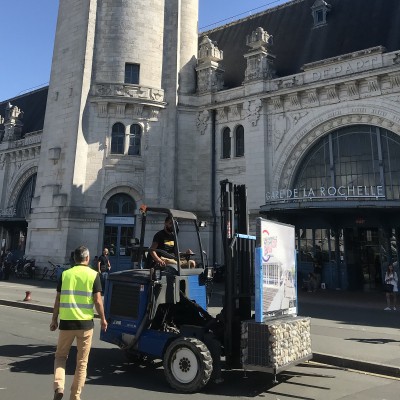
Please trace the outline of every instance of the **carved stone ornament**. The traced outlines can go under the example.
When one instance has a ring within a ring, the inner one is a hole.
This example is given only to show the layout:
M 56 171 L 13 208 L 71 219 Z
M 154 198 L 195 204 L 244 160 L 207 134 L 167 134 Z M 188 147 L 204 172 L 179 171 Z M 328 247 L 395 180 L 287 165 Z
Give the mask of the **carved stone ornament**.
M 373 93 L 380 92 L 380 82 L 379 77 L 372 77 L 374 78 L 370 78 L 367 82 L 368 88 L 369 93 Z
M 246 40 L 246 45 L 254 49 L 258 49 L 261 47 L 267 47 L 267 46 L 272 44 L 273 37 L 266 32 L 262 27 L 258 27 L 249 35 L 247 35 Z
M 164 91 L 161 89 L 153 88 L 140 85 L 126 84 L 103 83 L 101 84 L 95 84 L 93 91 L 96 96 L 104 97 L 115 96 L 127 98 L 132 98 L 143 99 L 158 102 L 164 102 Z
M 217 113 L 216 118 L 218 122 L 226 122 L 228 120 L 228 116 L 227 109 L 224 107 L 217 109 Z
M 246 116 L 252 126 L 257 126 L 258 121 L 260 117 L 260 111 L 262 107 L 262 100 L 258 99 L 254 101 L 246 101 L 245 104 Z
M 204 135 L 208 125 L 209 117 L 210 119 L 209 111 L 205 110 L 198 114 L 197 121 L 197 127 L 201 135 Z
M 281 96 L 275 96 L 271 98 L 272 103 L 275 111 L 279 111 L 283 109 L 283 101 Z
M 108 103 L 106 102 L 98 102 L 97 104 L 97 108 L 99 117 L 106 117 L 108 113 Z
M 223 73 L 224 71 L 219 64 L 223 59 L 223 52 L 219 50 L 215 42 L 211 41 L 208 36 L 204 36 L 201 41 L 198 58 L 198 64 L 196 68 L 197 73 L 198 89 L 198 93 L 214 92 L 222 89 L 224 84 Z
M 231 119 L 235 120 L 240 119 L 241 115 L 241 111 L 242 105 L 236 104 L 229 106 L 229 114 L 231 118 Z
M 345 83 L 346 90 L 347 92 L 347 96 L 350 98 L 358 98 L 359 96 L 359 83 L 356 81 L 353 81 Z
M 198 77 L 198 93 L 215 92 L 223 89 L 224 82 L 223 77 L 223 70 L 210 66 L 209 68 L 203 69 L 197 69 Z
M 310 106 L 314 105 L 318 105 L 319 101 L 319 99 L 317 89 L 311 89 L 306 92 L 308 103 Z
M 274 56 L 268 53 L 267 48 L 272 42 L 272 36 L 267 33 L 263 28 L 259 27 L 246 37 L 246 43 L 251 49 L 248 53 L 243 56 L 247 59 L 247 67 L 245 73 L 245 82 L 258 79 L 271 79 L 275 77 L 275 73 L 273 65 Z
M 199 51 L 198 56 L 198 60 L 199 64 L 209 61 L 219 62 L 223 60 L 223 51 L 219 50 L 216 44 L 216 42 L 211 41 L 207 35 L 205 35 L 202 39 L 200 43 Z
M 391 81 L 392 88 L 399 88 L 400 86 L 400 73 L 396 73 L 396 74 L 389 75 L 390 83 Z
M 5 126 L 4 133 L 4 140 L 17 140 L 21 138 L 23 124 L 22 120 L 24 115 L 24 112 L 20 110 L 17 106 L 14 106 L 10 103 L 8 103 L 5 109 L 4 128 Z

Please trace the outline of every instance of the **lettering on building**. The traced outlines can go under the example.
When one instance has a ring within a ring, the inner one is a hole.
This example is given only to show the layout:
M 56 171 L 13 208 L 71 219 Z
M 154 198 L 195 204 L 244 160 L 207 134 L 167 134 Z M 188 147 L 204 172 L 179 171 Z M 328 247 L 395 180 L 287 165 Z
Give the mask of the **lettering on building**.
M 347 199 L 362 198 L 385 198 L 384 190 L 383 186 L 380 185 L 376 186 L 357 186 L 321 187 L 316 189 L 310 188 L 304 188 L 282 189 L 266 193 L 266 202 L 299 200 L 320 199 L 326 199 L 339 198 L 347 200 Z

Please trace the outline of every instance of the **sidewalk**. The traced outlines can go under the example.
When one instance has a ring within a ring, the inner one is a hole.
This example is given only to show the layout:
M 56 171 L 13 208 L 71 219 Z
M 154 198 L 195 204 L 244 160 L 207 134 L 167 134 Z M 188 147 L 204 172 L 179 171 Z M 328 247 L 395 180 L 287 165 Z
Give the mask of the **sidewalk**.
M 386 304 L 384 293 L 376 292 L 349 292 L 322 290 L 315 293 L 298 292 L 299 305 L 298 309 L 299 315 L 311 317 L 311 325 L 313 356 L 313 361 L 319 362 L 344 368 L 358 370 L 396 377 L 400 378 L 400 311 L 383 311 Z M 46 312 L 52 312 L 56 291 L 56 281 L 47 281 L 14 280 L 12 281 L 0 281 L 0 305 L 26 308 Z M 223 284 L 215 284 L 210 304 L 209 311 L 212 315 L 218 313 L 222 303 Z M 23 301 L 26 295 L 26 291 L 31 291 L 31 301 Z

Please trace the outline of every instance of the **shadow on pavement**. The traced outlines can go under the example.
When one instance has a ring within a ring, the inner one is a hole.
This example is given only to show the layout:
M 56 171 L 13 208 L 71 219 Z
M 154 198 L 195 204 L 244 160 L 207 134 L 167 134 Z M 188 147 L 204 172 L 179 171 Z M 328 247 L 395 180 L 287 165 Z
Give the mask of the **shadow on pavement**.
M 87 385 L 102 385 L 140 389 L 165 393 L 176 393 L 166 382 L 162 368 L 159 363 L 144 365 L 129 364 L 125 359 L 123 352 L 118 349 L 112 349 L 92 348 L 89 360 L 88 368 Z M 316 377 L 316 385 L 305 385 L 312 388 L 326 390 L 321 379 L 330 379 L 334 376 L 315 373 L 285 371 L 278 375 L 278 384 L 274 384 L 272 374 L 256 371 L 231 370 L 233 371 L 223 371 L 224 383 L 217 385 L 210 382 L 203 391 L 207 394 L 233 397 L 256 397 L 265 392 L 273 394 L 275 388 L 279 388 L 279 384 L 288 383 L 302 386 L 303 385 L 289 380 L 304 376 Z M 52 381 L 55 346 L 33 345 L 25 346 L 17 345 L 8 346 L 0 346 L 0 358 L 6 358 L 11 373 L 17 373 L 40 374 L 49 376 L 49 385 Z M 73 375 L 76 361 L 76 350 L 73 346 L 67 364 L 67 381 L 71 379 L 68 375 Z M 297 399 L 307 400 L 309 398 L 296 396 Z M 302 367 L 309 366 L 303 363 Z
M 372 344 L 381 344 L 396 343 L 400 343 L 400 341 L 398 340 L 389 339 L 377 338 L 376 339 L 372 338 L 368 339 L 362 338 L 348 338 L 344 340 L 352 341 L 356 341 L 361 343 Z

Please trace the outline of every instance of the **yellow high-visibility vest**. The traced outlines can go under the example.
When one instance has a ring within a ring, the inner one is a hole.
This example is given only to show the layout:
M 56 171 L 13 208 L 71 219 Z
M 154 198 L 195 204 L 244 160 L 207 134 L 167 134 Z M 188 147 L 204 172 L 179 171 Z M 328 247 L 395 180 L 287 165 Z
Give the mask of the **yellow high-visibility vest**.
M 94 318 L 93 304 L 93 285 L 97 275 L 97 272 L 93 271 L 90 267 L 82 265 L 78 265 L 65 271 L 62 274 L 62 284 L 60 298 L 60 304 L 59 315 L 61 320 L 90 320 Z

